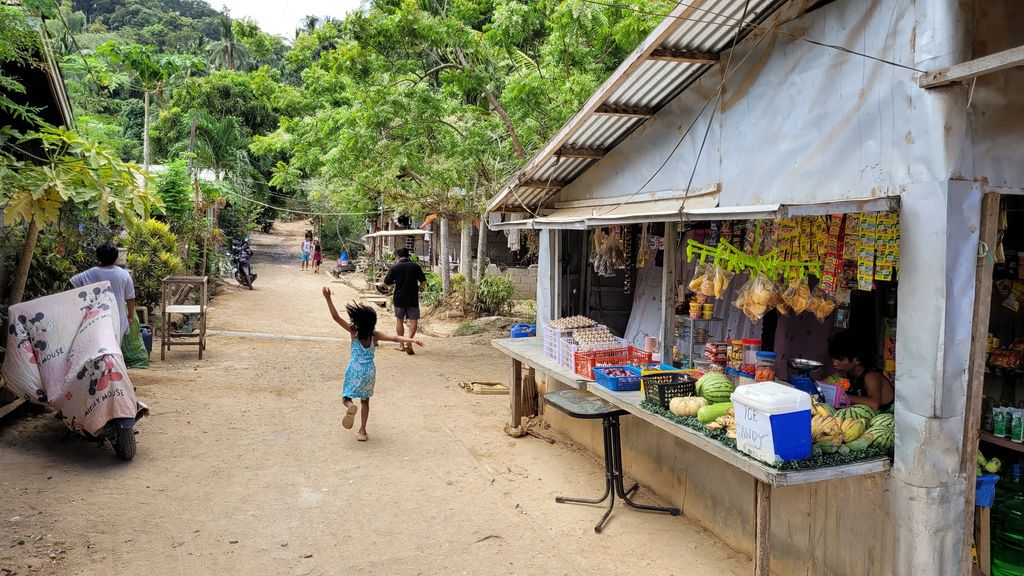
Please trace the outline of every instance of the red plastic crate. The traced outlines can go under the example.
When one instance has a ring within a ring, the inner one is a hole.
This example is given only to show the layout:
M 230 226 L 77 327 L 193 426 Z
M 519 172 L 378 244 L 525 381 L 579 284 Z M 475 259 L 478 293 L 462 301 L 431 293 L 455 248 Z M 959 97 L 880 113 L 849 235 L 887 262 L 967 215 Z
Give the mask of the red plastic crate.
M 600 366 L 642 366 L 651 363 L 652 354 L 632 346 L 620 348 L 590 351 L 579 351 L 575 353 L 575 369 L 576 373 L 588 379 L 594 379 L 593 368 Z

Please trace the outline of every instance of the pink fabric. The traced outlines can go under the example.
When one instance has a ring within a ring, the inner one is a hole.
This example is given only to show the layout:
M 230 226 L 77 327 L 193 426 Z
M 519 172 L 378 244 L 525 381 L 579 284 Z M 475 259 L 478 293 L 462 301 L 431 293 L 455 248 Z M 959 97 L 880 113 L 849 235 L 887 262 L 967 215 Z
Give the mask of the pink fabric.
M 108 282 L 103 282 L 11 306 L 7 348 L 3 371 L 9 389 L 30 401 L 49 404 L 58 409 L 70 428 L 98 435 L 107 422 L 114 418 L 135 418 L 144 407 L 137 403 L 119 346 L 118 333 L 120 323 L 117 304 Z

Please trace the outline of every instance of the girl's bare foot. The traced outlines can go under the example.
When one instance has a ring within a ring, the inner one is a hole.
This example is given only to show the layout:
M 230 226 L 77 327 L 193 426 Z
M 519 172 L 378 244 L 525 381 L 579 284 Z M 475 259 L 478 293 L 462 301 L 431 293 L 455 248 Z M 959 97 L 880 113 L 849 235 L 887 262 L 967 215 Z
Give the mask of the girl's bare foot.
M 357 441 L 364 442 L 368 440 L 368 438 L 367 434 L 363 431 L 357 434 Z

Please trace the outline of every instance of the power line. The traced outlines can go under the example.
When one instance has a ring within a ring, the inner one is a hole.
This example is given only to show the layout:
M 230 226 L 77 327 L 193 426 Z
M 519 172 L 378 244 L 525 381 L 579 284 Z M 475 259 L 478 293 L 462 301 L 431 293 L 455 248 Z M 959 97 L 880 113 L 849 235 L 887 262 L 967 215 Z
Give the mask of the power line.
M 368 215 L 377 214 L 381 211 L 361 212 L 312 212 L 296 210 L 274 206 L 246 196 L 234 191 L 226 190 L 227 195 L 236 197 L 266 208 L 297 214 L 311 216 L 339 216 Z
M 810 39 L 795 33 L 779 29 L 774 26 L 768 27 L 752 23 L 741 23 L 745 28 L 757 29 L 787 36 L 814 45 L 827 48 L 876 61 L 896 67 L 913 71 L 919 73 L 927 72 L 914 67 L 864 53 L 842 46 Z M 722 26 L 726 24 L 710 20 L 704 20 L 648 10 L 633 7 L 628 5 L 596 0 L 581 0 L 585 3 L 635 12 L 641 14 L 690 22 Z M 677 6 L 684 6 L 699 11 L 730 20 L 737 21 L 735 17 L 719 12 L 695 6 L 681 2 L 677 2 Z

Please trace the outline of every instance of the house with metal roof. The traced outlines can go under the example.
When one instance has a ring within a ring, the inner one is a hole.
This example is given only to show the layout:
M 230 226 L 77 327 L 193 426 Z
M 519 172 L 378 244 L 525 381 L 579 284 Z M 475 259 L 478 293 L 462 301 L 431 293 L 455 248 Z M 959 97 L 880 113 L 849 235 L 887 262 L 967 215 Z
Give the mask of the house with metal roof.
M 993 218 L 992 196 L 1024 193 L 1024 111 L 1010 103 L 1024 88 L 1024 11 L 1012 0 L 907 2 L 903 0 L 693 0 L 679 3 L 537 154 L 489 202 L 488 211 L 506 215 L 495 227 L 539 229 L 538 323 L 587 310 L 569 302 L 599 294 L 572 275 L 570 260 L 577 249 L 587 250 L 586 229 L 655 222 L 664 225 L 660 342 L 662 358 L 671 357 L 673 298 L 679 280 L 679 232 L 695 223 L 898 210 L 901 230 L 896 347 L 896 446 L 891 471 L 776 491 L 767 513 L 756 505 L 749 488 L 762 483 L 679 440 L 662 438 L 650 423 L 625 424 L 627 471 L 732 546 L 755 557 L 755 574 L 769 575 L 768 555 L 779 574 L 953 574 L 968 571 L 972 546 L 974 466 L 981 392 L 976 343 L 987 336 L 974 311 L 986 308 L 991 285 L 976 277 L 980 255 L 990 254 L 980 235 Z M 554 369 L 521 355 L 515 362 L 541 371 L 539 389 L 555 390 L 573 383 L 553 377 Z M 589 428 L 552 414 L 555 426 L 590 446 Z

